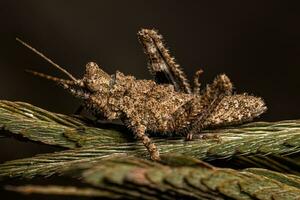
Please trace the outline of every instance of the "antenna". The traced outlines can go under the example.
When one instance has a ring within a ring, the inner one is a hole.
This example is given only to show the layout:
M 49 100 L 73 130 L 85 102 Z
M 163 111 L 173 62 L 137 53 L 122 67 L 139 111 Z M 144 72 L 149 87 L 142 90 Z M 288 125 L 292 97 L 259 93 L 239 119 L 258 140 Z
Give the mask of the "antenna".
M 50 59 L 40 52 L 25 42 L 18 38 L 16 38 L 16 40 L 26 47 L 28 48 L 35 53 L 44 59 L 55 67 L 59 70 L 65 74 L 74 81 L 77 81 L 77 79 L 71 75 L 68 71 L 64 69 Z
M 68 85 L 83 86 L 83 82 L 80 80 L 75 80 L 77 81 L 63 79 L 56 77 L 46 74 L 27 69 L 26 71 L 25 69 L 25 71 L 34 75 L 43 78 L 53 81 L 57 83 L 67 84 Z

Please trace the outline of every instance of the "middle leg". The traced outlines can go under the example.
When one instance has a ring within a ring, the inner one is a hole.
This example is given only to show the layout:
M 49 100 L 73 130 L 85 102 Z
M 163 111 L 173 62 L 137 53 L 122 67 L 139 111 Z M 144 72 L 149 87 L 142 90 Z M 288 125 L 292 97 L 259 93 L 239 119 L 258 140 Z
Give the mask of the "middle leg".
M 152 160 L 159 161 L 160 159 L 159 151 L 158 150 L 156 146 L 151 140 L 145 133 L 146 129 L 146 127 L 142 125 L 139 125 L 132 129 L 134 133 L 136 138 L 142 142 L 143 144 L 147 149 L 150 155 L 150 157 Z

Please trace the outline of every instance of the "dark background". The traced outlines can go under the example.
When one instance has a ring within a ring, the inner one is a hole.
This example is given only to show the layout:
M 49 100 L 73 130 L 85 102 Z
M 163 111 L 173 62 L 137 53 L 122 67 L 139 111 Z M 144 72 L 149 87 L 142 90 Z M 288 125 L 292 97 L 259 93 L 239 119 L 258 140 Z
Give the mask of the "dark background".
M 141 28 L 156 28 L 163 34 L 172 54 L 186 71 L 190 78 L 199 67 L 204 69 L 203 83 L 209 83 L 218 73 L 226 73 L 234 83 L 237 92 L 247 92 L 264 98 L 268 107 L 267 113 L 262 116 L 260 120 L 269 121 L 300 118 L 300 96 L 299 92 L 300 80 L 300 25 L 299 4 L 295 1 L 199 1 L 193 0 L 177 1 L 146 1 L 136 0 L 124 1 L 120 0 L 70 1 L 55 0 L 41 1 L 5 1 L 1 0 L 0 6 L 0 99 L 24 101 L 49 110 L 62 113 L 73 113 L 81 103 L 68 93 L 51 82 L 34 77 L 24 72 L 28 68 L 54 75 L 61 75 L 54 68 L 33 53 L 16 42 L 14 37 L 20 37 L 50 57 L 77 77 L 81 77 L 84 71 L 85 64 L 89 61 L 94 61 L 101 65 L 103 69 L 109 73 L 119 70 L 127 74 L 132 74 L 141 79 L 150 79 L 146 64 L 146 59 L 136 37 L 136 32 Z M 57 149 L 29 142 L 18 142 L 13 139 L 0 139 L 1 146 L 0 157 L 1 162 L 8 160 L 30 156 L 39 153 L 53 151 Z

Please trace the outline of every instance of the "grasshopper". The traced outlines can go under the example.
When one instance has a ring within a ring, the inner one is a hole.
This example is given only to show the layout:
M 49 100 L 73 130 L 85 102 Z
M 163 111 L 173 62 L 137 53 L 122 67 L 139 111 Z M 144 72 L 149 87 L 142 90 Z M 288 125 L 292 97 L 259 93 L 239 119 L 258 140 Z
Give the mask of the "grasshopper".
M 43 54 L 18 38 L 17 40 L 40 56 L 69 77 L 69 79 L 64 79 L 33 71 L 29 71 L 33 74 L 56 82 L 73 95 L 83 100 L 85 108 L 95 114 L 95 116 L 101 116 L 108 120 L 120 119 L 133 133 L 136 138 L 141 141 L 148 151 L 152 160 L 160 160 L 159 150 L 149 137 L 147 133 L 155 132 L 163 134 L 175 134 L 185 136 L 187 140 L 191 140 L 195 136 L 203 135 L 201 131 L 208 128 L 240 124 L 251 121 L 263 113 L 266 109 L 265 103 L 261 98 L 244 94 L 233 94 L 233 86 L 229 78 L 224 74 L 218 75 L 212 82 L 202 89 L 199 78 L 203 71 L 199 69 L 195 74 L 192 86 L 184 72 L 171 55 L 163 43 L 163 38 L 156 30 L 148 29 L 143 29 L 138 32 L 138 38 L 143 47 L 144 51 L 148 58 L 148 67 L 150 72 L 153 76 L 155 80 L 139 80 L 130 75 L 125 75 L 118 71 L 114 74 L 110 75 L 105 72 L 94 62 L 89 62 L 86 66 L 84 77 L 80 79 L 75 78 L 71 74 L 48 58 Z

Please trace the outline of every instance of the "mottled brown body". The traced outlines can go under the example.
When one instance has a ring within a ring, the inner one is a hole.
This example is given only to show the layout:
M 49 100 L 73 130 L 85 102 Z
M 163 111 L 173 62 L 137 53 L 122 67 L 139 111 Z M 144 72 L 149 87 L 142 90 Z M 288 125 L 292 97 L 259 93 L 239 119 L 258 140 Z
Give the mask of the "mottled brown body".
M 194 116 L 199 116 L 203 111 L 206 99 L 202 96 L 194 94 L 188 94 L 175 91 L 173 85 L 162 85 L 150 80 L 138 80 L 133 76 L 126 76 L 119 71 L 112 77 L 107 91 L 98 91 L 90 95 L 86 102 L 87 108 L 102 115 L 108 120 L 112 120 L 121 118 L 129 127 L 134 127 L 138 125 L 146 126 L 149 131 L 165 133 L 174 132 L 185 134 L 185 128 L 191 123 Z M 238 95 L 225 96 L 211 114 L 204 122 L 204 128 L 232 124 L 236 124 L 252 120 L 249 116 L 255 117 L 261 114 L 260 108 L 263 106 L 263 101 L 259 98 L 244 94 Z M 94 63 L 89 63 L 88 66 L 98 66 Z M 255 107 L 257 110 L 255 114 Z
M 158 148 L 151 141 L 146 132 L 173 133 L 186 136 L 188 140 L 192 139 L 193 135 L 200 134 L 203 129 L 210 127 L 239 124 L 249 121 L 263 113 L 266 109 L 263 100 L 260 98 L 244 94 L 236 95 L 232 94 L 232 84 L 228 77 L 223 74 L 216 77 L 212 84 L 208 85 L 203 89 L 200 88 L 200 83 L 199 78 L 203 71 L 199 70 L 195 74 L 193 87 L 191 86 L 182 69 L 169 54 L 168 50 L 164 46 L 162 42 L 162 36 L 158 35 L 155 30 L 142 29 L 138 34 L 140 41 L 149 60 L 149 69 L 156 81 L 148 80 L 138 80 L 133 76 L 128 76 L 118 71 L 113 75 L 109 75 L 105 72 L 95 63 L 91 62 L 86 65 L 86 71 L 83 79 L 77 79 L 63 69 L 48 58 L 27 44 L 19 40 L 23 44 L 44 58 L 49 62 L 69 76 L 71 80 L 66 80 L 36 72 L 31 72 L 36 75 L 52 80 L 62 85 L 75 96 L 84 100 L 86 108 L 91 111 L 96 115 L 100 115 L 108 120 L 121 119 L 127 127 L 131 129 L 136 137 L 143 143 L 150 153 L 151 159 L 156 160 L 160 160 Z
M 157 132 L 167 132 L 174 131 L 184 124 L 175 122 L 174 114 L 178 112 L 182 113 L 182 116 L 187 115 L 187 110 L 183 107 L 194 98 L 198 98 L 196 96 L 183 93 L 175 92 L 173 85 L 159 85 L 151 80 L 137 80 L 132 76 L 126 76 L 120 72 L 117 72 L 111 85 L 108 93 L 96 93 L 87 100 L 87 105 L 96 105 L 92 108 L 98 111 L 97 112 L 101 113 L 109 120 L 121 118 L 130 128 L 139 125 L 145 126 L 149 130 Z
M 148 127 L 149 130 L 156 132 L 166 132 L 179 131 L 184 128 L 190 123 L 183 123 L 191 118 L 191 114 L 194 113 L 197 115 L 202 112 L 201 96 L 192 94 L 188 94 L 176 92 L 172 85 L 159 85 L 150 80 L 137 80 L 132 76 L 126 76 L 120 72 L 116 72 L 116 77 L 109 90 L 109 93 L 96 93 L 87 100 L 86 105 L 95 105 L 89 108 L 102 114 L 109 120 L 121 118 L 125 119 L 135 119 L 134 121 Z M 236 95 L 224 97 L 216 109 L 205 122 L 205 126 L 208 127 L 221 126 L 229 123 L 233 124 L 238 123 L 248 118 L 246 114 L 253 110 L 262 106 L 262 102 L 258 101 L 258 98 L 250 96 L 243 94 L 245 95 Z M 237 109 L 243 106 L 244 110 Z M 133 126 L 135 123 L 127 124 Z M 257 115 L 262 114 L 257 111 Z

